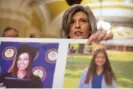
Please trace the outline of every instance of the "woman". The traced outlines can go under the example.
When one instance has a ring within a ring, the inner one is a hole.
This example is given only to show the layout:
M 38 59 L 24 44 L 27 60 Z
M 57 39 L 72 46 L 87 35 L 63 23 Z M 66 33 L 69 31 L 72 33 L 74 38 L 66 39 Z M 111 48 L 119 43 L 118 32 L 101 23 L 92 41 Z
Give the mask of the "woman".
M 64 14 L 62 19 L 62 23 L 61 36 L 66 38 L 75 39 L 85 39 L 89 38 L 89 42 L 98 42 L 102 40 L 112 39 L 113 37 L 112 33 L 111 33 L 106 34 L 108 33 L 104 30 L 101 30 L 97 31 L 97 28 L 95 16 L 93 14 L 90 8 L 88 7 L 83 7 L 82 5 L 76 4 L 72 6 L 66 10 Z
M 5 86 L 6 86 L 4 82 L 6 76 L 7 77 L 11 77 L 21 79 L 29 79 L 31 80 L 31 84 L 30 82 L 31 86 L 29 87 L 34 88 L 38 88 L 42 87 L 41 79 L 38 77 L 33 75 L 32 72 L 32 64 L 35 57 L 37 53 L 37 51 L 38 49 L 34 47 L 28 46 L 30 45 L 23 44 L 18 48 L 17 52 L 16 59 L 14 63 L 14 67 L 12 72 L 10 73 L 3 74 L 0 79 L 1 79 Z
M 81 77 L 79 87 L 82 88 L 116 88 L 115 80 L 116 80 L 115 76 L 111 67 L 111 64 L 110 64 L 108 56 L 105 49 L 97 49 L 94 53 L 93 58 L 92 56 L 92 60 L 88 68 L 85 69 Z

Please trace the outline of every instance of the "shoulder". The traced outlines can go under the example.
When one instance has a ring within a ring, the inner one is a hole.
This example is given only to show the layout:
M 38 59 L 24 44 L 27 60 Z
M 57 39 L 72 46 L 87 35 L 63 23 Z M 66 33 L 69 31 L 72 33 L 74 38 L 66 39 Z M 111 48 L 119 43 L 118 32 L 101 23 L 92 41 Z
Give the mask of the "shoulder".
M 85 77 L 87 75 L 88 69 L 90 67 L 86 67 L 83 71 L 81 75 L 81 77 Z
M 32 80 L 42 80 L 37 76 L 32 74 L 31 77 Z
M 87 73 L 89 68 L 89 66 L 87 66 L 83 71 L 83 73 Z
M 4 81 L 5 81 L 5 77 L 10 77 L 11 75 L 11 73 L 4 73 L 0 75 L 0 86 L 5 86 Z
M 12 73 L 10 73 L 6 72 L 6 73 L 1 74 L 0 78 L 1 76 L 1 78 L 4 77 L 10 77 Z
M 83 71 L 81 75 L 81 80 L 85 80 L 86 76 L 88 72 L 89 66 L 87 66 Z
M 40 78 L 41 77 L 36 76 L 32 74 L 31 78 L 33 85 L 34 83 L 33 87 L 36 88 L 42 88 L 43 87 L 42 82 Z
M 88 74 L 88 70 L 89 66 L 87 66 L 83 71 L 81 75 L 79 84 L 79 88 L 90 88 L 91 87 L 91 83 L 85 83 L 87 72 Z

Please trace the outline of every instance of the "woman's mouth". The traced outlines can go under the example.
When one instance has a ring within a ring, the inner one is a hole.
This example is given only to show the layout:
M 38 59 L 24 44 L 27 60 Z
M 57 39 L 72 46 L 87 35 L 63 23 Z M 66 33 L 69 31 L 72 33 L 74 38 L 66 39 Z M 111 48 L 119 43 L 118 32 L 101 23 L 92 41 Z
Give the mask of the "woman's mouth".
M 82 36 L 83 34 L 83 32 L 79 31 L 77 31 L 73 33 L 77 36 Z
M 19 64 L 20 69 L 21 68 L 25 67 L 25 64 L 21 63 L 22 64 Z

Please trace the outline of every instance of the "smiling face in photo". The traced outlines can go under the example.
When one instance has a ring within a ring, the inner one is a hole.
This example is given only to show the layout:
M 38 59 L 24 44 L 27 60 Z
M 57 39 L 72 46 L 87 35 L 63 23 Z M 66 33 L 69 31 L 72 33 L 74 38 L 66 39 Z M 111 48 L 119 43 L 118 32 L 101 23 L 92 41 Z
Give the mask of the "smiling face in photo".
M 73 16 L 71 21 L 70 28 L 69 37 L 73 39 L 85 39 L 89 37 L 90 26 L 88 21 L 87 16 L 85 13 L 80 11 L 81 12 L 76 12 Z
M 18 70 L 26 70 L 26 69 L 28 66 L 30 61 L 29 58 L 29 54 L 27 53 L 23 53 L 19 55 L 19 60 L 18 58 L 17 64 Z
M 104 53 L 100 52 L 101 53 L 98 53 L 95 59 L 95 63 L 97 67 L 103 67 L 104 63 L 105 65 L 106 59 Z

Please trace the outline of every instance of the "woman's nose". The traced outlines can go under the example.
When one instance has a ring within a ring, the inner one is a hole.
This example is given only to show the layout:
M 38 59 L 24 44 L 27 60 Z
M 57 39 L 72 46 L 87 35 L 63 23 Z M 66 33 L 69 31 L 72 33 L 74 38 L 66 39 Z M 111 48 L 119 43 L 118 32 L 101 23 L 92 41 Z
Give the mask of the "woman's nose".
M 78 21 L 76 21 L 75 26 L 75 28 L 80 28 L 80 22 Z

